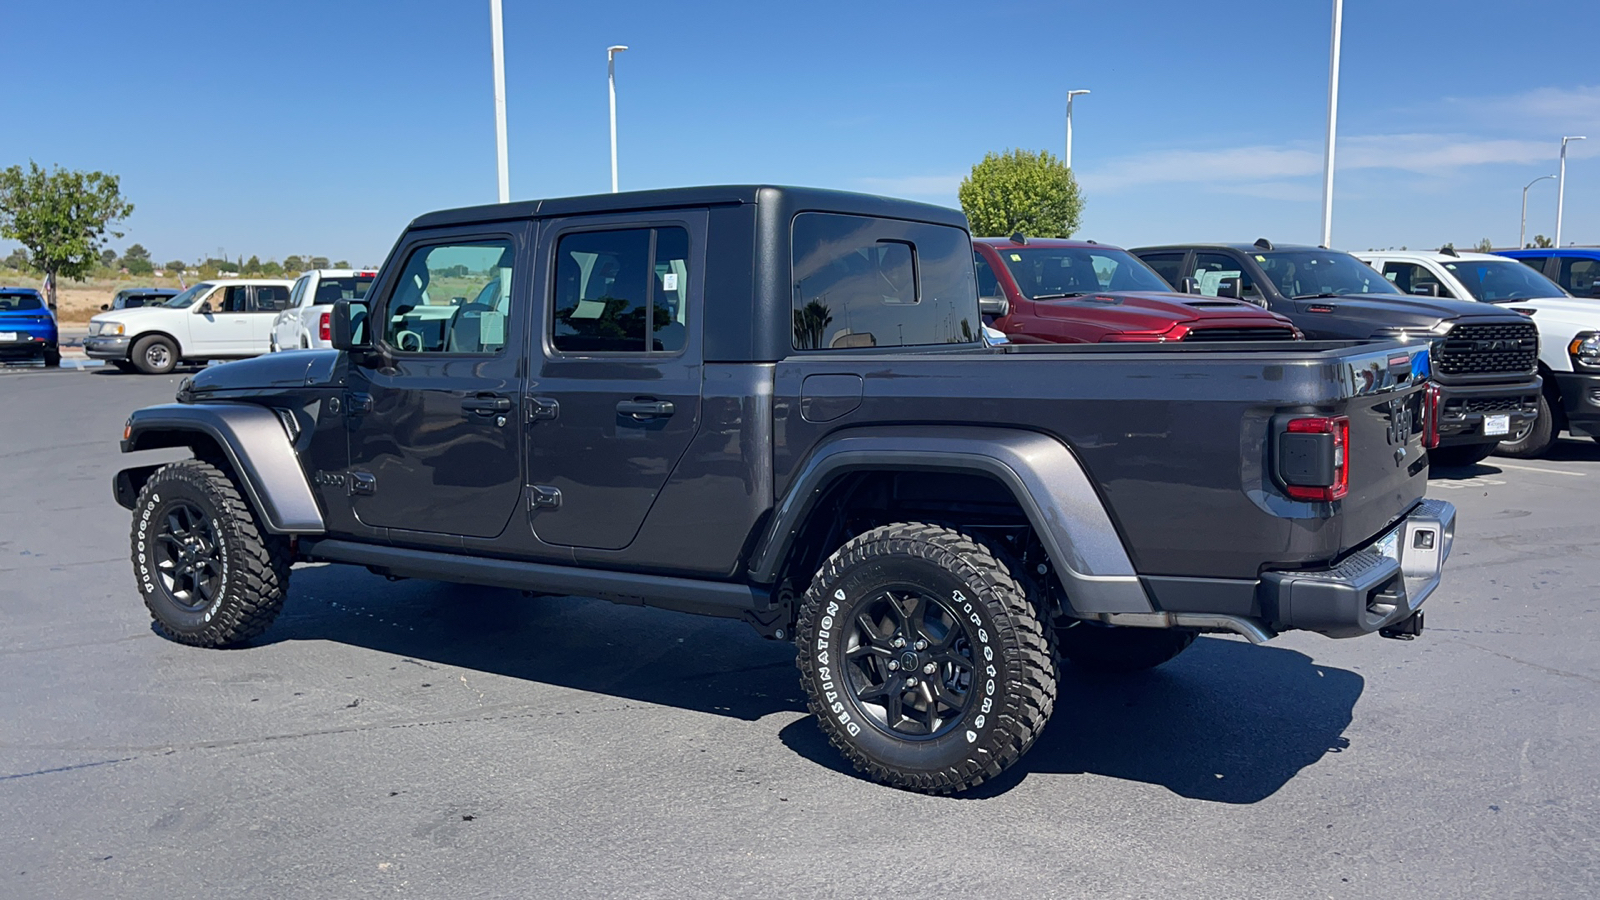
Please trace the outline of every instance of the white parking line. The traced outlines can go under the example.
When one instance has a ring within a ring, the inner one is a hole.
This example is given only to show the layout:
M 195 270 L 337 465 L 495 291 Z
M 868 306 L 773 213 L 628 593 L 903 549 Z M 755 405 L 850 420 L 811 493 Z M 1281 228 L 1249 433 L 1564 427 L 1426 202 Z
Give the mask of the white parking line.
M 1585 477 L 1587 473 L 1543 468 L 1505 463 L 1495 459 L 1490 464 L 1500 468 L 1577 477 Z

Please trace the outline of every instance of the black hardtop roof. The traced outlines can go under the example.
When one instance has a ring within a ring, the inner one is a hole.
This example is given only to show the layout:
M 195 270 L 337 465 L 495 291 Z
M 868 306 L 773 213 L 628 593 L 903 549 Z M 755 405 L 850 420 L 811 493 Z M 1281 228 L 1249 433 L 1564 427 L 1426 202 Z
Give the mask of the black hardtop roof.
M 1310 245 L 1274 243 L 1272 249 L 1268 250 L 1253 243 L 1239 242 L 1200 242 L 1142 246 L 1134 249 L 1134 252 L 1176 250 L 1230 249 L 1252 254 L 1263 254 L 1284 251 L 1337 252 L 1347 252 Z
M 725 185 L 675 188 L 523 201 L 443 210 L 421 215 L 410 224 L 412 228 L 440 227 L 509 220 L 600 213 L 614 213 L 672 208 L 774 203 L 798 211 L 823 211 L 924 221 L 965 228 L 967 223 L 962 211 L 936 205 L 865 194 L 824 189 L 767 185 Z

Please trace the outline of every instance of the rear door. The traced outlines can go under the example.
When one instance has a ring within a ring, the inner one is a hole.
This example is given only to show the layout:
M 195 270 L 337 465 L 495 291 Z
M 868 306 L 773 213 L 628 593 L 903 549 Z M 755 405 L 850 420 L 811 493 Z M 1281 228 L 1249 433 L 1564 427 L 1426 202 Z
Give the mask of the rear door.
M 585 217 L 551 221 L 542 230 L 539 250 L 544 324 L 534 343 L 537 365 L 528 394 L 528 473 L 533 532 L 546 544 L 616 551 L 628 547 L 699 426 L 702 371 L 700 325 L 707 214 L 702 209 L 647 214 Z
M 250 311 L 250 335 L 248 344 L 241 352 L 258 354 L 268 352 L 275 322 L 279 313 L 288 308 L 290 301 L 290 287 L 286 285 L 255 285 L 252 289 L 252 297 Z
M 526 298 L 512 293 L 514 272 L 526 266 L 534 225 L 526 221 L 413 233 L 395 255 L 395 270 L 374 293 L 369 322 L 378 351 L 363 359 L 352 354 L 348 390 L 341 402 L 349 435 L 351 503 L 355 515 L 367 526 L 389 529 L 393 538 L 448 545 L 462 537 L 494 538 L 503 532 L 522 496 L 520 397 L 524 377 L 520 348 L 529 310 Z M 477 309 L 469 299 L 493 293 L 496 302 Z
M 273 330 L 274 341 L 280 350 L 297 349 L 300 345 L 300 334 L 297 326 L 298 318 L 302 313 L 300 307 L 304 303 L 310 275 L 301 275 L 291 290 L 289 307 L 274 317 Z

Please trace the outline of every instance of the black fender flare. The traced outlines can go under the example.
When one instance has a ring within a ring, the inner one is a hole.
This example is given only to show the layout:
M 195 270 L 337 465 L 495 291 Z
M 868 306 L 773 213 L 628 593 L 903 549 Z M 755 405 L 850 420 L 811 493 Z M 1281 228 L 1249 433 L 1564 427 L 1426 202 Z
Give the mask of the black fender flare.
M 895 426 L 838 432 L 815 449 L 776 508 L 753 554 L 749 576 L 758 583 L 773 583 L 778 578 L 795 536 L 828 486 L 846 473 L 875 470 L 952 471 L 988 475 L 1006 486 L 1018 501 L 1047 551 L 1076 614 L 1150 612 L 1154 609 L 1117 531 L 1086 470 L 1068 446 L 1047 435 L 1015 429 L 985 427 Z
M 267 530 L 276 534 L 322 534 L 326 530 L 322 514 L 283 420 L 271 409 L 260 405 L 226 402 L 170 404 L 139 409 L 130 416 L 120 449 L 125 452 L 190 445 L 196 433 L 209 437 L 226 455 L 235 475 Z M 119 503 L 130 508 L 138 491 L 155 467 L 143 465 L 118 472 L 113 485 Z

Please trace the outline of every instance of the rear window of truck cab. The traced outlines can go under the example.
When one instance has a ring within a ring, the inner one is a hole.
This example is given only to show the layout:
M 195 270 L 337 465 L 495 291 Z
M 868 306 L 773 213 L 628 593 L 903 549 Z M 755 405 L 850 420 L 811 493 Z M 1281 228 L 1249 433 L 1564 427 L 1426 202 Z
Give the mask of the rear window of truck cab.
M 797 350 L 946 345 L 978 342 L 980 331 L 972 249 L 967 233 L 956 227 L 835 213 L 806 212 L 794 217 L 792 229 L 793 324 L 792 345 Z

